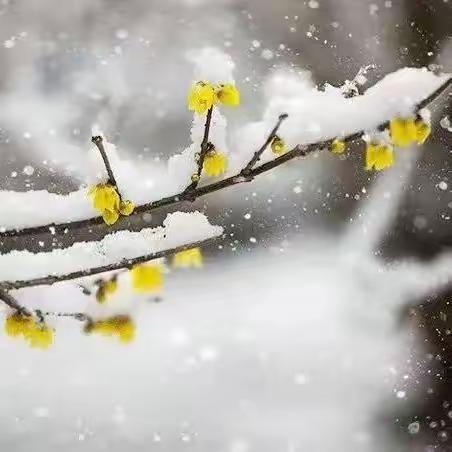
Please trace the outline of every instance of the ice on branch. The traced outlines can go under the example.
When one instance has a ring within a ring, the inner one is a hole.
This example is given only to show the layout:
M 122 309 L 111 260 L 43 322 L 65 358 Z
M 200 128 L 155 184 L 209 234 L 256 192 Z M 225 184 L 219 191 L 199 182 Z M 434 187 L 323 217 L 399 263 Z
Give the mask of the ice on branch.
M 102 240 L 98 242 L 81 242 L 65 249 L 59 249 L 43 253 L 32 253 L 28 251 L 14 251 L 0 256 L 0 283 L 41 278 L 50 275 L 61 275 L 94 267 L 109 265 L 124 260 L 131 259 L 207 239 L 219 236 L 223 231 L 221 227 L 211 225 L 203 214 L 197 212 L 191 213 L 175 212 L 167 216 L 162 227 L 144 229 L 139 232 L 122 231 L 109 234 Z

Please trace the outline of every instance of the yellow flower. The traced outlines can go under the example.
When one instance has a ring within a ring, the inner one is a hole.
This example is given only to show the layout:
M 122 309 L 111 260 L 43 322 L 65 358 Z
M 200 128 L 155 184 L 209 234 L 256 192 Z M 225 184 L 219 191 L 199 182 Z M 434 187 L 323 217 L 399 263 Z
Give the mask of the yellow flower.
M 196 83 L 190 88 L 188 96 L 188 106 L 189 110 L 194 111 L 200 114 L 204 113 L 212 107 L 216 100 L 215 89 L 212 84 L 208 82 L 203 82 L 201 81 Z
M 92 198 L 94 208 L 100 211 L 108 210 L 111 211 L 116 211 L 119 209 L 120 199 L 119 195 L 116 189 L 113 185 L 109 184 L 99 184 L 94 186 L 90 189 L 89 194 Z
M 191 248 L 193 249 L 184 250 L 179 252 L 174 255 L 173 260 L 173 266 L 177 268 L 188 268 L 193 267 L 198 268 L 202 267 L 203 261 L 202 254 L 200 248 Z
M 287 148 L 285 143 L 283 139 L 282 140 L 279 136 L 275 136 L 271 143 L 271 149 L 274 154 L 279 155 L 280 155 L 286 152 Z
M 19 313 L 15 313 L 7 317 L 5 321 L 5 331 L 8 336 L 13 337 L 18 337 L 22 336 L 29 344 L 31 347 L 45 349 L 49 347 L 53 342 L 54 330 L 42 323 L 36 323 L 31 316 L 27 316 Z
M 100 303 L 104 303 L 107 299 L 109 295 L 113 295 L 117 290 L 118 286 L 117 280 L 115 277 L 111 279 L 106 281 L 101 281 L 97 290 L 96 295 L 96 300 Z
M 420 118 L 416 120 L 415 124 L 417 133 L 416 136 L 416 140 L 419 145 L 420 145 L 424 144 L 426 140 L 427 140 L 431 133 L 431 125 Z
M 120 215 L 127 216 L 133 213 L 135 207 L 132 201 L 122 201 L 116 187 L 108 183 L 106 184 L 99 184 L 91 187 L 88 193 L 92 198 L 94 208 L 99 210 L 105 223 L 109 225 L 115 224 Z
M 33 327 L 34 323 L 33 319 L 29 316 L 24 315 L 19 313 L 15 313 L 6 317 L 4 326 L 6 334 L 11 337 L 15 337 L 27 334 L 28 331 Z
M 132 281 L 132 286 L 135 291 L 142 293 L 152 292 L 156 292 L 160 291 L 163 285 L 163 270 L 161 264 L 142 264 L 134 267 L 130 270 L 130 273 Z
M 122 343 L 129 343 L 135 338 L 135 325 L 131 318 L 125 315 L 118 315 L 110 318 L 89 323 L 85 327 L 85 332 L 90 333 L 96 333 L 105 336 L 117 336 Z
M 341 154 L 345 151 L 346 147 L 346 145 L 344 141 L 338 138 L 337 138 L 332 142 L 331 147 L 331 152 L 335 154 Z
M 116 211 L 105 210 L 103 211 L 102 212 L 102 217 L 104 221 L 107 225 L 111 225 L 115 224 L 119 217 L 119 213 Z
M 216 96 L 219 102 L 225 105 L 232 106 L 238 106 L 240 103 L 240 93 L 238 89 L 233 84 L 227 83 L 229 84 L 221 84 L 217 86 L 216 91 Z
M 227 157 L 224 153 L 215 150 L 208 153 L 205 157 L 203 164 L 203 169 L 207 175 L 213 177 L 218 176 L 222 174 L 226 171 L 228 162 Z
M 408 118 L 396 118 L 390 121 L 390 132 L 392 143 L 396 146 L 401 147 L 405 147 L 409 145 L 413 142 L 417 141 L 417 130 L 414 117 L 410 117 Z
M 29 343 L 32 348 L 48 349 L 52 345 L 54 337 L 54 330 L 44 324 L 40 324 L 34 323 L 34 325 L 28 332 L 25 336 Z
M 394 164 L 394 154 L 393 147 L 387 144 L 371 142 L 367 143 L 366 152 L 366 164 L 365 166 L 366 170 L 370 170 L 374 168 L 376 170 L 382 170 L 391 166 Z
M 119 210 L 120 214 L 124 216 L 128 216 L 132 214 L 135 208 L 135 206 L 133 202 L 131 201 L 120 201 Z

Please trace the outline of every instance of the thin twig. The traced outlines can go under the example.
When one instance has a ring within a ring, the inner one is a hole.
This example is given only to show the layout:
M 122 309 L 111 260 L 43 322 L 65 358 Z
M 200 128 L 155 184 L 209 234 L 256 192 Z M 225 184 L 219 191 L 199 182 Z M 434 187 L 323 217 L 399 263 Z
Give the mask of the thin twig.
M 0 300 L 14 310 L 22 314 L 27 316 L 31 316 L 32 312 L 27 309 L 19 304 L 15 298 L 6 291 L 2 289 L 0 289 Z
M 207 239 L 186 244 L 176 247 L 145 255 L 130 259 L 124 259 L 115 263 L 59 275 L 52 275 L 26 280 L 8 281 L 0 282 L 0 298 L 2 298 L 1 294 L 11 290 L 15 290 L 23 288 L 41 286 L 48 286 L 57 283 L 95 275 L 111 271 L 125 269 L 129 269 L 135 265 L 147 262 L 153 260 L 173 255 L 178 252 L 188 249 L 207 245 L 213 242 L 217 237 Z
M 314 150 L 318 149 L 327 148 L 332 143 L 333 139 L 311 144 L 304 147 L 300 145 L 288 152 L 270 161 L 253 168 L 245 178 L 241 172 L 235 175 L 222 180 L 201 187 L 197 187 L 191 191 L 190 201 L 213 192 L 242 183 L 249 182 L 256 176 L 271 170 L 293 159 L 306 156 Z M 16 230 L 10 230 L 0 233 L 0 240 L 8 237 L 25 238 L 41 234 L 48 234 L 51 240 L 58 239 L 58 236 L 63 236 L 71 232 L 77 231 L 81 229 L 103 224 L 103 217 L 98 217 L 77 221 L 58 224 L 53 223 L 45 225 Z M 127 227 L 129 223 L 129 219 L 135 218 L 144 213 L 148 213 L 160 208 L 172 206 L 188 201 L 186 194 L 186 189 L 183 192 L 148 203 L 136 207 L 133 214 L 126 218 L 120 218 L 116 224 L 122 226 L 122 230 Z M 426 107 L 431 103 L 452 85 L 452 78 L 450 78 L 434 92 L 418 105 L 416 110 L 418 111 Z M 360 139 L 364 131 L 360 131 L 342 138 L 346 142 L 351 142 Z M 379 125 L 377 129 L 384 129 L 388 127 L 390 121 L 386 121 Z M 104 232 L 107 234 L 108 230 Z
M 205 158 L 209 151 L 211 151 L 214 147 L 209 141 L 209 136 L 211 125 L 213 110 L 213 105 L 207 112 L 203 138 L 200 148 L 200 151 L 197 162 L 197 171 L 195 174 L 195 176 L 190 184 L 185 190 L 183 194 L 185 199 L 191 199 L 193 191 L 197 188 L 200 180 L 204 164 Z
M 45 312 L 38 309 L 34 310 L 29 310 L 23 306 L 10 294 L 4 290 L 0 290 L 0 301 L 8 306 L 15 311 L 30 318 L 34 313 L 40 321 L 44 321 L 44 318 L 50 316 L 59 317 L 63 317 L 72 318 L 76 320 L 83 321 L 89 320 L 89 318 L 86 314 L 78 312 L 71 313 L 57 312 Z
M 53 311 L 45 312 L 41 311 L 41 314 L 45 317 L 56 317 L 71 318 L 82 322 L 86 321 L 90 319 L 86 314 L 78 312 L 67 312 L 69 313 L 63 312 L 51 312 Z
M 277 135 L 277 133 L 283 121 L 288 118 L 287 114 L 280 115 L 277 123 L 269 135 L 267 139 L 260 149 L 256 151 L 251 159 L 246 166 L 242 169 L 241 174 L 246 177 L 250 174 L 251 170 L 260 159 L 263 153 L 272 142 Z
M 100 153 L 104 163 L 108 176 L 108 182 L 112 185 L 118 190 L 118 186 L 115 177 L 104 146 L 102 136 L 93 136 L 91 140 L 96 146 L 98 149 Z

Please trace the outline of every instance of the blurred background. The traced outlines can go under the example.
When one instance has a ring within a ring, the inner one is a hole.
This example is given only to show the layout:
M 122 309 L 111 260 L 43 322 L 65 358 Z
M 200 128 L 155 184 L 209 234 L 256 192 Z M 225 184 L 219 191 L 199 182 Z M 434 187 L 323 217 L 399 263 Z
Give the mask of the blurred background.
M 389 319 L 373 318 L 374 303 L 391 301 L 392 294 L 381 291 L 380 271 L 384 263 L 396 264 L 412 258 L 427 265 L 452 246 L 451 211 L 452 146 L 450 96 L 435 103 L 433 136 L 425 147 L 402 161 L 384 182 L 362 169 L 362 154 L 356 148 L 340 159 L 325 153 L 316 158 L 292 162 L 248 186 L 217 193 L 184 208 L 204 210 L 212 223 L 224 226 L 226 235 L 207 252 L 211 280 L 230 289 L 232 293 L 204 283 L 201 276 L 176 276 L 164 299 L 174 306 L 151 308 L 152 329 L 130 354 L 130 363 L 145 386 L 144 374 L 158 385 L 167 373 L 176 372 L 161 356 L 182 357 L 164 349 L 146 359 L 145 339 L 157 342 L 170 330 L 174 341 L 186 344 L 185 333 L 173 328 L 175 320 L 184 323 L 184 332 L 197 327 L 228 352 L 215 371 L 202 368 L 174 393 L 193 393 L 199 406 L 198 441 L 185 441 L 184 432 L 192 427 L 180 425 L 180 406 L 152 392 L 147 403 L 158 402 L 162 408 L 147 414 L 138 406 L 139 393 L 123 394 L 123 406 L 136 406 L 137 432 L 130 428 L 118 444 L 125 450 L 205 450 L 249 451 L 348 450 L 452 450 L 452 332 L 450 317 L 451 286 L 439 285 L 437 290 L 415 292 L 391 304 Z M 192 79 L 191 50 L 212 45 L 230 54 L 236 64 L 236 81 L 242 91 L 242 106 L 227 116 L 232 131 L 245 121 L 259 120 L 265 100 L 262 89 L 268 76 L 281 69 L 302 75 L 306 70 L 317 84 L 340 84 L 353 78 L 362 66 L 376 65 L 368 74 L 369 86 L 397 68 L 412 66 L 452 72 L 452 2 L 448 0 L 127 0 L 0 0 L 0 190 L 46 189 L 56 193 L 69 193 L 83 184 L 82 169 L 95 123 L 122 152 L 137 160 L 164 160 L 188 146 L 191 115 L 186 108 L 186 93 Z M 21 376 L 28 361 L 27 399 L 20 378 L 5 375 L 0 387 L 7 402 L 1 412 L 1 434 L 9 450 L 28 450 L 30 442 L 37 439 L 50 451 L 55 428 L 70 430 L 72 420 L 61 426 L 53 416 L 35 416 L 36 407 L 26 403 L 42 390 L 51 401 L 53 391 L 73 391 L 60 381 L 51 387 L 40 364 L 44 360 L 64 362 L 69 372 L 72 361 L 82 360 L 86 346 L 68 341 L 67 348 L 43 359 L 21 353 L 11 356 L 15 346 L 1 344 L 2 362 L 9 362 Z M 358 212 L 370 206 L 380 212 L 382 227 L 361 263 L 367 263 L 363 285 L 336 275 L 333 263 L 343 267 L 346 278 L 356 270 L 343 246 L 335 255 L 336 245 L 350 240 L 350 230 L 358 242 L 362 231 L 349 229 Z M 228 379 L 244 393 L 238 402 L 244 421 L 256 424 L 242 431 L 229 419 L 234 416 L 220 405 L 228 399 L 213 395 L 216 387 L 228 391 Z M 160 416 L 167 421 L 164 428 L 169 441 L 154 441 L 158 432 L 146 429 L 145 416 Z M 106 400 L 124 387 L 119 380 L 111 383 L 111 391 L 90 386 L 90 400 Z M 294 391 L 315 378 L 292 367 L 310 367 L 319 379 L 310 396 Z M 231 330 L 252 343 L 255 363 L 239 345 L 227 341 Z M 103 376 L 117 371 L 112 363 L 101 366 L 92 355 L 83 375 L 94 369 Z M 95 424 L 100 415 L 93 401 L 89 409 L 75 404 L 76 395 L 66 399 Z M 99 443 L 86 441 L 79 447 L 64 438 L 66 450 L 101 450 Z M 376 189 L 394 194 L 388 206 L 373 200 Z M 343 375 L 334 359 L 350 354 L 354 359 Z M 385 377 L 370 370 L 394 359 L 396 363 Z M 199 401 L 199 381 L 212 386 L 207 393 L 213 403 Z M 254 319 L 261 308 L 266 321 L 246 323 L 245 333 L 238 327 L 243 318 Z M 211 348 L 202 348 L 200 361 L 215 361 L 217 353 Z M 28 415 L 46 418 L 47 424 L 32 427 L 24 421 Z M 99 427 L 99 435 L 113 436 L 117 425 Z M 263 290 L 279 285 L 279 302 Z M 367 419 L 372 428 L 355 428 L 354 419 Z M 323 349 L 330 358 L 311 364 Z M 155 214 L 151 223 L 159 225 L 165 212 Z M 411 395 L 400 388 L 406 375 Z M 115 352 L 98 349 L 111 359 L 115 364 Z M 384 342 L 388 331 L 395 335 L 393 344 Z M 147 449 L 138 438 L 154 438 Z M 293 378 L 289 384 L 281 377 L 287 370 Z M 338 371 L 338 379 L 321 378 Z M 45 297 L 56 298 L 62 295 L 57 290 Z M 259 416 L 260 409 L 271 413 L 264 419 Z M 351 403 L 355 398 L 364 400 L 362 406 Z M 316 292 L 327 284 L 331 292 Z M 216 331 L 223 321 L 229 328 Z M 253 398 L 267 403 L 251 405 Z M 399 295 L 400 286 L 389 284 Z M 307 271 L 312 284 L 302 278 Z M 303 299 L 304 307 L 292 310 Z M 185 324 L 184 315 L 194 322 Z M 27 427 L 16 428 L 23 420 Z

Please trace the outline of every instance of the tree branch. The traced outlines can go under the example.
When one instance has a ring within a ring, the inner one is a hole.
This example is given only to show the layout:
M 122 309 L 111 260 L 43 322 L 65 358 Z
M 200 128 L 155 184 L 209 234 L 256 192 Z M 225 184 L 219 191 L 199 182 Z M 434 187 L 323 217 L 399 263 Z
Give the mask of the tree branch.
M 32 312 L 27 309 L 19 304 L 16 299 L 12 296 L 6 291 L 2 289 L 0 289 L 0 301 L 1 301 L 14 310 L 22 314 L 27 316 L 31 316 Z
M 91 140 L 96 146 L 98 149 L 100 153 L 104 163 L 108 176 L 108 180 L 109 184 L 114 186 L 118 191 L 118 195 L 119 193 L 118 186 L 112 169 L 107 155 L 103 144 L 103 140 L 102 136 L 93 136 Z
M 145 255 L 130 259 L 124 259 L 116 263 L 106 265 L 59 275 L 51 275 L 43 277 L 26 280 L 10 281 L 0 282 L 0 298 L 2 298 L 1 294 L 7 291 L 20 289 L 29 287 L 42 286 L 48 286 L 57 283 L 95 275 L 107 272 L 130 268 L 138 264 L 165 257 L 170 256 L 180 251 L 211 244 L 217 237 L 207 239 L 186 244 L 176 247 Z
M 121 229 L 127 228 L 128 219 L 136 217 L 144 213 L 148 213 L 160 208 L 165 207 L 173 206 L 186 201 L 192 201 L 202 196 L 242 183 L 249 182 L 255 177 L 273 169 L 293 159 L 306 156 L 315 150 L 329 147 L 334 139 L 330 139 L 322 142 L 310 144 L 306 146 L 298 145 L 288 152 L 270 161 L 255 167 L 249 171 L 246 177 L 241 172 L 235 175 L 219 181 L 206 185 L 200 187 L 196 186 L 190 193 L 189 200 L 187 196 L 187 190 L 177 194 L 148 203 L 136 207 L 133 214 L 127 218 L 120 218 L 117 223 Z M 51 224 L 17 230 L 10 230 L 0 233 L 0 240 L 8 237 L 21 238 L 25 238 L 40 234 L 48 234 L 50 239 L 55 239 L 68 233 L 103 224 L 102 217 L 98 217 L 77 221 L 58 224 L 51 223 Z M 434 92 L 420 103 L 415 110 L 418 112 L 430 104 L 452 85 L 452 78 L 450 78 Z M 351 142 L 360 139 L 365 131 L 360 131 L 342 138 L 346 142 Z M 379 125 L 378 129 L 384 129 L 388 127 L 390 121 L 386 121 Z
M 38 318 L 42 320 L 46 317 L 50 316 L 57 317 L 62 317 L 71 318 L 80 321 L 86 321 L 90 319 L 86 314 L 78 312 L 69 313 L 59 312 L 48 312 L 42 311 L 38 309 L 34 310 L 29 310 L 20 304 L 13 296 L 6 292 L 0 289 L 0 300 L 15 311 L 25 316 L 30 317 L 36 314 Z

